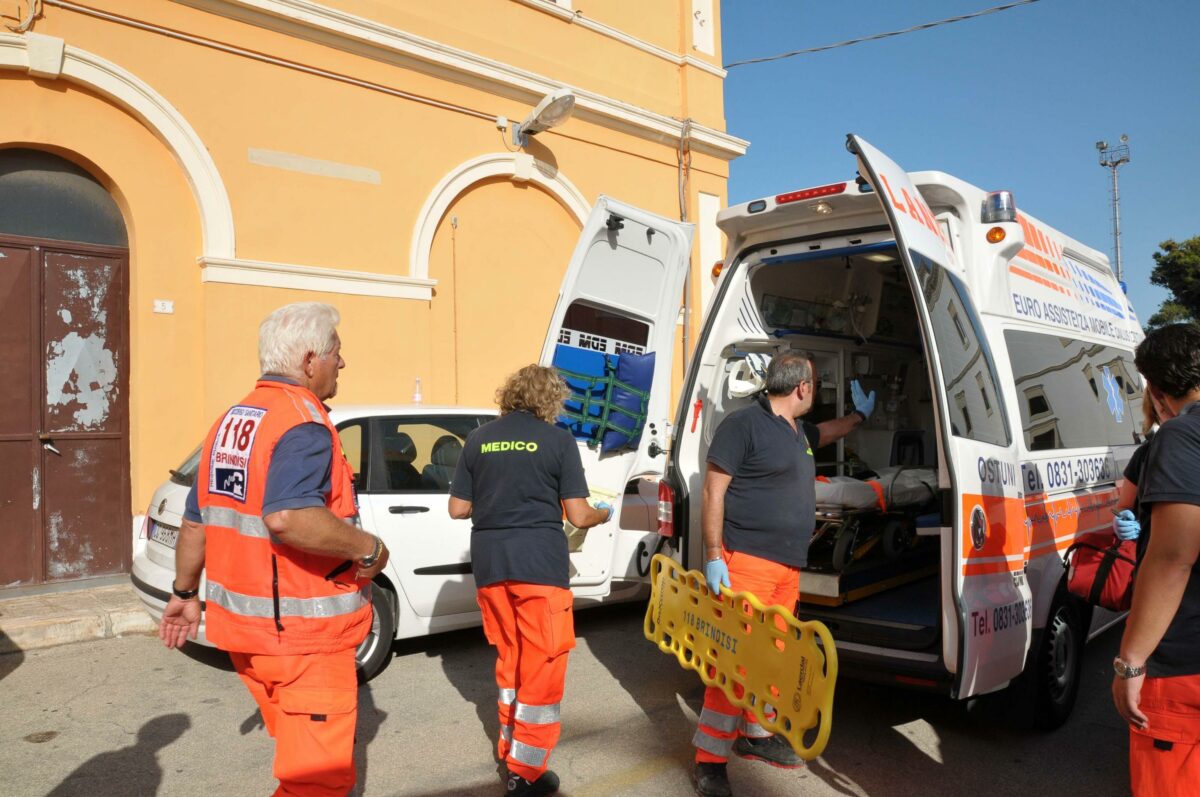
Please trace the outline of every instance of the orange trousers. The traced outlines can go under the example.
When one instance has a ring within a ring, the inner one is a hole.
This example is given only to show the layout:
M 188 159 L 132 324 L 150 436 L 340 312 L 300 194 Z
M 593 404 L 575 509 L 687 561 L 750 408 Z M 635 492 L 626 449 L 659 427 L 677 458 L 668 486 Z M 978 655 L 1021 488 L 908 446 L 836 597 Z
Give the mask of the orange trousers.
M 571 591 L 558 587 L 507 581 L 480 588 L 476 595 L 482 613 L 483 629 L 488 640 L 497 650 L 495 676 L 498 689 L 498 713 L 500 728 L 496 754 L 512 772 L 532 782 L 546 771 L 549 756 L 560 736 L 560 705 L 563 694 L 569 651 L 575 647 Z
M 267 731 L 276 741 L 274 774 L 280 783 L 273 797 L 344 797 L 357 781 L 353 754 L 358 698 L 354 647 L 337 653 L 277 656 L 230 652 L 235 669 L 258 704 Z
M 727 761 L 734 743 L 739 735 L 760 738 L 772 735 L 757 720 L 753 712 L 739 709 L 732 704 L 719 687 L 708 687 L 705 692 L 703 708 L 693 741 L 696 762 L 719 763 Z M 735 592 L 742 591 L 750 592 L 765 605 L 780 605 L 793 612 L 799 596 L 800 569 L 743 553 L 722 551 L 729 571 L 730 588 Z
M 1130 763 L 1131 789 L 1135 797 L 1193 797 L 1200 789 L 1200 680 L 1200 675 L 1145 679 L 1141 692 L 1139 708 L 1149 721 L 1146 730 L 1130 729 Z

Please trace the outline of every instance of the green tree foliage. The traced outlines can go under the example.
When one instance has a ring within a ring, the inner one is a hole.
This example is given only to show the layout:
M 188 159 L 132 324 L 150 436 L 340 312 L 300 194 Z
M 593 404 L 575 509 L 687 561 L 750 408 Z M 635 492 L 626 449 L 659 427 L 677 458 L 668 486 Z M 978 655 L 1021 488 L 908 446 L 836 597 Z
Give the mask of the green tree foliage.
M 1150 279 L 1151 283 L 1167 289 L 1172 294 L 1146 323 L 1149 329 L 1176 322 L 1200 319 L 1200 235 L 1181 242 L 1166 240 L 1159 244 L 1160 251 L 1154 253 L 1153 258 L 1156 264 Z

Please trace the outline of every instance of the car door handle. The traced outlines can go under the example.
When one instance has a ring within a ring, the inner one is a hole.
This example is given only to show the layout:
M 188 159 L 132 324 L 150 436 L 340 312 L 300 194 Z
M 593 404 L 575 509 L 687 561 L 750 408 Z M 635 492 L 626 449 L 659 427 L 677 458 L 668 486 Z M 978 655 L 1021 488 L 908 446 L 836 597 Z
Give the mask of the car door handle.
M 389 507 L 389 513 L 394 514 L 407 514 L 422 513 L 430 511 L 430 508 L 426 506 L 406 505 L 395 505 Z

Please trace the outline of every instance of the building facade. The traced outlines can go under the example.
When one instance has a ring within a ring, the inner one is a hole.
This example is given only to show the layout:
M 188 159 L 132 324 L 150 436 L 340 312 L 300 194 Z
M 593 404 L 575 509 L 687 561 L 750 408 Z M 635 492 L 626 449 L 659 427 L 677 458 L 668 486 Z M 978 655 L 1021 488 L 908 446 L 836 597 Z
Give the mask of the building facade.
M 0 356 L 11 378 L 0 430 L 0 588 L 117 574 L 128 570 L 131 526 L 159 482 L 197 444 L 215 413 L 245 393 L 257 375 L 256 328 L 266 313 L 287 302 L 318 299 L 338 306 L 346 361 L 338 402 L 407 403 L 418 385 L 426 403 L 486 405 L 506 372 L 537 358 L 567 261 L 589 207 L 601 193 L 697 225 L 693 272 L 680 325 L 679 352 L 696 336 L 712 263 L 723 253 L 714 215 L 725 202 L 728 165 L 748 144 L 724 132 L 718 0 L 459 0 L 455 3 L 355 0 L 22 0 L 0 18 L 0 300 Z M 575 94 L 575 111 L 566 123 L 514 145 L 511 130 L 547 93 L 566 87 Z

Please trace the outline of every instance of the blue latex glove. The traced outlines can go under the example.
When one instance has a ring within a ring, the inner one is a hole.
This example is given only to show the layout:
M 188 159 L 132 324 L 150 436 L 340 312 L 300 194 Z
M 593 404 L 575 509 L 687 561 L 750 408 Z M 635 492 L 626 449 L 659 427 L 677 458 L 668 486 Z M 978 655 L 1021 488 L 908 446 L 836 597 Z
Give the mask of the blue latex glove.
M 1125 541 L 1136 540 L 1140 534 L 1140 525 L 1132 511 L 1128 509 L 1124 509 L 1119 513 L 1115 515 L 1112 524 L 1113 529 L 1120 540 Z
M 595 509 L 600 510 L 604 510 L 608 513 L 602 523 L 606 523 L 612 518 L 613 510 L 612 506 L 607 502 L 602 501 L 595 504 Z
M 714 595 L 720 595 L 720 586 L 731 587 L 727 565 L 723 558 L 713 559 L 706 561 L 704 567 L 704 572 L 707 583 L 710 590 Z
M 851 381 L 851 394 L 852 402 L 856 410 L 863 413 L 869 419 L 875 407 L 876 397 L 875 391 L 871 391 L 869 395 L 865 394 L 857 380 Z

